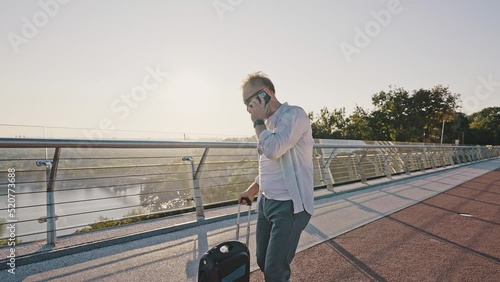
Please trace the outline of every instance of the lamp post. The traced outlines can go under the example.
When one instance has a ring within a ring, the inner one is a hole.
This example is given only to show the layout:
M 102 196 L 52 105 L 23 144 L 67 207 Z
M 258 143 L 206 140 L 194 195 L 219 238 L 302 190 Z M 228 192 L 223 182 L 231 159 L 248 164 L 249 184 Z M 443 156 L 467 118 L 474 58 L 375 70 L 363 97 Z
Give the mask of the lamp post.
M 439 143 L 443 144 L 444 129 L 445 124 L 445 120 L 443 119 L 442 125 L 441 138 L 441 142 Z
M 493 143 L 495 143 L 492 145 L 497 145 L 498 137 L 498 129 L 495 129 L 494 132 L 494 139 Z M 492 118 L 499 117 L 500 117 L 500 111 L 497 112 L 492 114 L 489 114 L 489 117 L 494 117 Z

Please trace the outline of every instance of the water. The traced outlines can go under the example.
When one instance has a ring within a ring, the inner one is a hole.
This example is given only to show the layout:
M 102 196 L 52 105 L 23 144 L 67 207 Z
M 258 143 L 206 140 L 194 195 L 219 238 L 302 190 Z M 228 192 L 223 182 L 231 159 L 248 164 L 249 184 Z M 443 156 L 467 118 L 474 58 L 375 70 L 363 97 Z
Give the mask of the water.
M 99 216 L 110 218 L 120 218 L 126 215 L 133 210 L 140 208 L 141 203 L 140 199 L 141 185 L 132 185 L 127 187 L 127 191 L 119 191 L 111 187 L 103 188 L 73 189 L 65 191 L 62 189 L 71 189 L 64 186 L 54 190 L 54 199 L 57 204 L 55 206 L 55 213 L 59 217 L 56 222 L 58 236 L 70 234 L 90 223 L 98 221 Z M 19 184 L 16 188 L 16 218 L 18 221 L 35 220 L 27 222 L 18 222 L 16 225 L 16 233 L 19 235 L 43 232 L 40 234 L 18 237 L 24 242 L 42 239 L 46 239 L 46 223 L 40 223 L 36 220 L 47 215 L 46 205 L 46 196 L 44 184 Z M 0 197 L 1 208 L 7 207 L 7 196 L 2 192 L 7 190 L 7 185 L 1 185 L 0 190 L 3 194 Z M 106 198 L 114 196 L 125 196 L 128 195 L 135 195 L 131 196 L 90 201 L 71 203 L 64 203 L 68 202 L 102 198 Z M 8 219 L 8 214 L 6 210 L 1 210 L 0 218 Z M 15 179 L 19 182 L 25 182 L 33 179 L 22 177 Z M 109 211 L 100 211 L 106 209 L 114 209 Z

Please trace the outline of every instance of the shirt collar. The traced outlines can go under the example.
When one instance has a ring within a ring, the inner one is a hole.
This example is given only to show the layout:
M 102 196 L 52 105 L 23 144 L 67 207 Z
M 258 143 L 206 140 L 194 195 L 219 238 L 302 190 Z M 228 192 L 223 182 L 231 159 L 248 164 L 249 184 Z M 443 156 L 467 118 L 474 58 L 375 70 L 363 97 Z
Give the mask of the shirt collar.
M 272 124 L 276 124 L 276 123 L 279 119 L 282 114 L 290 107 L 287 102 L 285 102 L 277 109 L 275 113 L 268 118 L 269 123 Z

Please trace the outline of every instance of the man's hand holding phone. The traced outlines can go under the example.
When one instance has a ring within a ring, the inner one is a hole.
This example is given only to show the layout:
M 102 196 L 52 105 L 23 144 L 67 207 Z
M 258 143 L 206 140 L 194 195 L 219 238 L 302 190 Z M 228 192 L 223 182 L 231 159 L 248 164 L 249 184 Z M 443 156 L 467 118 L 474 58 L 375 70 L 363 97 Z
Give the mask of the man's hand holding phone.
M 255 96 L 250 102 L 247 108 L 250 114 L 251 114 L 251 118 L 252 122 L 254 122 L 259 119 L 265 120 L 263 119 L 267 118 L 267 116 L 269 101 L 270 101 L 270 97 L 265 90 L 267 89 L 262 89 L 253 95 L 255 95 Z

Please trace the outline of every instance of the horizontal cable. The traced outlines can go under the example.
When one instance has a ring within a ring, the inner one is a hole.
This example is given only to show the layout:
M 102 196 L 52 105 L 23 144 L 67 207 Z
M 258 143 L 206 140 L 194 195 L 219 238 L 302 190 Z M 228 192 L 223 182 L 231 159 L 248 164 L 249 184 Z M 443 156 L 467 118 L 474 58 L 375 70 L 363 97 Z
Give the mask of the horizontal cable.
M 180 179 L 182 180 L 162 181 L 142 182 L 137 183 L 117 184 L 113 185 L 93 186 L 84 187 L 78 188 L 66 189 L 62 189 L 54 190 L 54 192 L 63 192 L 67 191 L 84 190 L 98 188 L 108 188 L 124 186 L 128 186 L 146 184 L 168 183 L 173 183 L 181 181 L 185 181 L 189 179 Z M 45 189 L 42 191 L 29 192 L 21 193 L 16 193 L 16 195 L 25 194 L 31 194 L 46 193 Z M 5 196 L 8 194 L 0 194 L 0 196 Z
M 226 164 L 243 163 L 258 163 L 258 160 L 248 160 L 246 161 L 228 161 L 212 162 L 205 162 L 204 165 Z
M 58 171 L 73 171 L 84 170 L 111 169 L 128 169 L 126 168 L 133 169 L 138 167 L 142 168 L 153 167 L 158 167 L 163 166 L 167 167 L 178 166 L 184 165 L 184 163 L 180 163 L 176 164 L 162 164 L 140 165 L 119 166 L 97 167 L 91 167 L 69 168 L 59 168 Z M 41 167 L 40 169 L 36 170 L 16 170 L 16 173 L 39 172 L 40 173 L 48 171 L 45 168 Z M 25 183 L 32 183 L 30 182 L 22 182 Z M 7 172 L 7 170 L 6 170 L 2 172 Z
M 14 159 L 0 159 L 0 161 L 36 161 L 41 159 L 39 158 L 29 158 L 25 159 L 19 158 L 21 159 L 12 158 Z
M 147 192 L 137 194 L 133 194 L 114 196 L 100 198 L 96 198 L 80 200 L 53 203 L 55 205 L 74 203 L 85 202 L 94 201 L 105 200 L 119 198 L 123 198 L 137 196 L 155 194 L 162 194 L 171 192 L 182 191 L 191 190 L 191 188 L 186 188 L 184 189 L 167 190 L 163 191 Z M 40 204 L 28 206 L 17 206 L 16 209 L 32 208 L 39 207 L 45 207 L 47 206 L 46 202 L 45 204 Z M 0 211 L 8 210 L 10 208 L 1 208 Z
M 88 167 L 68 168 L 61 168 L 58 170 L 64 171 L 68 171 L 89 170 L 96 170 L 100 169 L 104 170 L 109 169 L 134 169 L 139 168 L 160 167 L 169 167 L 186 165 L 186 163 L 179 163 L 177 164 L 147 164 L 145 165 L 141 164 L 137 165 L 117 166 L 108 166 L 92 167 Z
M 258 154 L 233 154 L 229 155 L 219 154 L 213 154 L 209 153 L 207 157 L 213 158 L 214 157 L 258 157 Z
M 209 177 L 203 177 L 199 180 L 201 180 L 211 179 L 224 177 L 241 176 L 245 176 L 252 175 L 256 176 L 258 175 L 258 171 L 257 173 L 242 174 L 234 175 L 225 175 Z
M 86 178 L 81 178 L 61 179 L 55 179 L 54 182 L 64 182 L 77 181 L 94 180 L 107 179 L 122 178 L 139 177 L 153 175 L 165 175 L 162 173 L 157 173 L 155 174 L 145 174 L 129 175 L 109 176 L 92 177 Z M 16 182 L 16 186 L 18 184 L 24 184 L 43 183 L 39 181 L 27 181 L 25 182 Z M 184 172 L 178 172 L 181 173 L 188 173 L 191 171 L 186 171 Z M 4 183 L 0 183 L 0 185 L 4 184 L 8 184 L 8 182 Z M 46 182 L 48 181 L 44 181 L 42 182 Z
M 172 175 L 184 173 L 190 173 L 192 172 L 187 170 L 185 171 L 176 172 L 168 173 L 161 173 L 143 174 L 131 175 L 109 176 L 105 176 L 89 178 L 61 179 L 55 179 L 54 182 L 64 182 L 77 181 L 94 180 L 105 179 L 122 178 L 137 177 L 148 176 L 163 175 L 161 176 L 168 175 Z M 18 182 L 14 183 L 17 185 L 22 184 L 29 184 L 44 183 L 48 182 L 45 180 L 43 181 L 32 181 Z M 6 183 L 0 183 L 0 185 L 6 185 L 10 183 L 8 182 L 4 182 Z
M 10 223 L 14 224 L 27 222 L 38 221 L 38 218 L 34 218 L 36 219 L 30 219 L 16 220 L 16 222 L 7 222 L 3 224 L 6 224 Z
M 143 207 L 142 203 L 141 205 L 136 205 L 120 207 L 112 208 L 108 209 L 98 210 L 86 212 L 71 214 L 55 215 L 58 217 L 66 217 L 78 215 L 81 215 L 89 213 L 95 213 L 103 211 L 108 211 L 138 207 Z M 146 194 L 161 194 L 169 192 L 183 191 L 187 191 L 192 189 L 176 189 L 178 190 L 164 191 L 160 192 L 148 193 Z M 38 218 L 34 219 L 17 220 L 16 223 L 21 223 L 25 222 L 38 221 Z M 85 202 L 90 200 L 82 200 L 80 201 L 73 201 L 76 202 Z M 66 204 L 71 202 L 66 202 L 64 203 L 57 203 L 54 205 L 61 204 Z M 36 205 L 39 206 L 46 206 L 46 204 L 42 205 Z M 182 199 L 185 200 L 189 200 L 189 198 L 187 199 Z M 24 207 L 22 208 L 26 208 L 28 207 Z M 48 218 L 46 217 L 44 216 L 44 218 Z
M 46 173 L 47 171 L 46 169 L 42 167 L 42 168 L 35 170 L 17 170 L 17 168 L 15 172 L 16 174 L 33 173 Z M 8 171 L 3 171 L 6 172 Z
M 36 205 L 24 206 L 16 206 L 15 210 L 19 209 L 32 208 L 40 207 L 44 207 L 48 205 L 46 204 L 34 204 Z M 1 208 L 0 211 L 4 211 L 10 209 L 8 208 Z
M 47 181 L 43 180 L 45 181 L 32 181 L 20 182 L 16 181 L 14 184 L 17 186 L 25 184 L 29 184 L 46 183 Z M 9 182 L 3 182 L 5 183 L 0 183 L 0 185 L 7 185 L 12 183 Z M 17 178 L 17 175 L 16 176 Z
M 73 157 L 60 158 L 60 160 L 107 160 L 111 160 L 136 159 L 167 159 L 176 158 L 183 159 L 181 158 L 185 156 L 184 155 L 180 155 L 178 156 L 146 156 L 140 157 L 142 156 L 134 157 L 133 156 L 127 157 L 85 157 L 71 158 Z M 200 156 L 195 156 L 198 157 Z
M 38 231 L 40 232 L 30 233 L 20 234 L 16 234 L 16 239 L 19 238 L 31 236 L 36 235 L 42 234 L 46 234 L 48 232 L 46 231 Z M 2 237 L 4 238 L 0 238 L 0 240 L 3 240 L 11 238 L 9 237 Z
M 201 187 L 201 189 L 204 189 L 216 187 L 226 187 L 230 185 L 236 185 L 252 183 L 252 180 L 250 180 L 245 182 L 231 183 L 217 185 L 207 186 Z
M 59 217 L 69 217 L 73 216 L 80 215 L 88 214 L 101 212 L 110 211 L 124 209 L 136 207 L 143 207 L 143 206 L 139 204 L 140 205 L 136 205 L 121 207 L 111 208 L 107 209 L 90 211 L 78 213 L 69 214 L 59 215 Z
M 189 170 L 185 170 L 187 171 L 172 172 L 168 172 L 152 173 L 141 174 L 131 175 L 111 176 L 110 178 L 121 177 L 136 177 L 151 176 L 155 176 L 159 175 L 163 176 L 168 175 L 173 175 L 185 173 L 190 173 L 193 171 Z M 82 179 L 57 179 L 54 181 L 69 181 L 80 180 Z M 103 178 L 105 176 L 97 178 L 85 178 L 82 180 L 93 180 Z
M 159 214 L 175 210 L 182 210 L 191 208 L 189 207 L 185 207 L 187 208 L 182 208 L 165 210 L 153 212 L 146 213 L 138 215 L 129 216 L 113 219 L 95 222 L 93 222 L 77 225 L 67 226 L 63 228 L 57 228 L 55 232 L 60 231 L 82 227 L 87 227 L 95 223 L 103 223 L 112 221 L 119 220 L 141 216 L 146 216 Z M 38 231 L 40 232 L 24 234 L 16 235 L 16 239 L 18 237 L 24 237 L 41 234 L 45 234 L 48 232 L 46 231 Z M 0 238 L 1 239 L 7 239 L 10 237 L 6 237 L 4 238 Z
M 35 235 L 46 234 L 47 232 L 45 229 L 44 231 L 40 231 L 32 233 L 18 234 L 16 234 L 16 238 L 22 237 L 26 237 Z M 80 227 L 84 227 L 88 226 L 94 223 L 88 223 L 86 224 L 76 225 L 68 227 L 61 228 L 57 228 L 56 231 L 56 232 L 65 230 L 72 229 Z M 6 237 L 4 238 L 0 238 L 0 240 L 4 239 L 8 239 L 10 237 Z
M 199 172 L 211 172 L 226 171 L 230 169 L 226 168 L 220 168 L 222 169 L 218 169 L 208 170 L 203 169 Z M 236 168 L 237 170 L 241 170 L 258 169 L 258 167 L 256 166 L 251 166 L 253 167 L 243 168 Z

